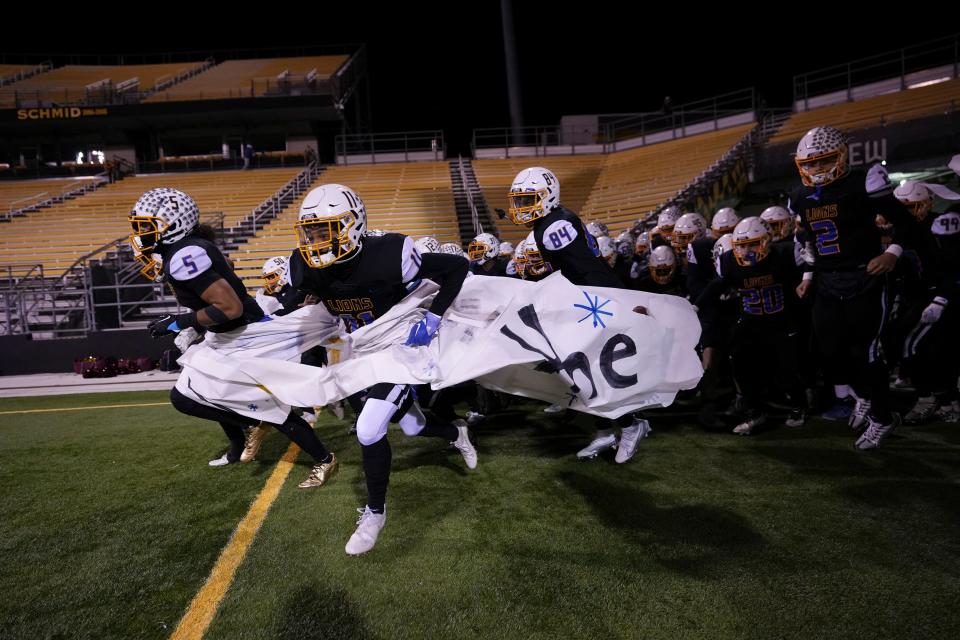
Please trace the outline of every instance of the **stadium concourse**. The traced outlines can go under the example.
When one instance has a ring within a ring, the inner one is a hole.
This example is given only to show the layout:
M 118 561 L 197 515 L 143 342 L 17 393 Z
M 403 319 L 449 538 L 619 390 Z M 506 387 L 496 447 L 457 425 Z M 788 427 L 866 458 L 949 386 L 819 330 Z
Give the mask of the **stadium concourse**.
M 78 374 L 71 373 L 0 376 L 0 397 L 21 397 L 63 395 L 82 393 L 102 393 L 109 392 L 171 390 L 180 372 L 164 372 L 157 370 L 127 375 L 117 378 L 85 379 Z

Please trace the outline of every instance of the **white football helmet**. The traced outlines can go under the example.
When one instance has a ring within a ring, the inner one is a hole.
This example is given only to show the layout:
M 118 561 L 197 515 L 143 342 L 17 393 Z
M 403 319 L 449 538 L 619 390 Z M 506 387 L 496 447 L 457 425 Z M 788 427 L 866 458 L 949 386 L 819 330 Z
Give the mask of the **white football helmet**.
M 500 242 L 495 236 L 489 233 L 481 233 L 475 237 L 473 241 L 468 245 L 467 254 L 470 261 L 482 264 L 499 256 L 500 252 Z
M 513 262 L 519 276 L 524 279 L 526 278 L 525 269 L 527 263 L 526 250 L 526 238 L 517 243 L 513 256 Z
M 451 242 L 447 242 L 440 245 L 439 252 L 440 253 L 451 255 L 455 255 L 461 257 L 466 257 L 466 255 L 462 248 L 459 244 Z
M 642 256 L 650 251 L 650 238 L 648 232 L 644 232 L 637 236 L 635 244 L 635 255 Z
M 847 138 L 841 131 L 829 126 L 820 126 L 812 129 L 805 134 L 798 144 L 795 161 L 797 167 L 804 185 L 814 187 L 827 185 L 845 175 L 847 171 Z
M 735 259 L 742 266 L 754 266 L 768 255 L 772 234 L 770 227 L 760 217 L 752 216 L 744 219 L 738 224 L 732 235 L 731 243 Z
M 677 265 L 676 256 L 672 248 L 668 246 L 660 246 L 652 250 L 648 263 L 648 267 L 651 278 L 657 283 L 663 285 L 669 284 L 675 274 Z
M 183 238 L 195 229 L 199 223 L 199 210 L 195 201 L 188 194 L 173 188 L 162 187 L 149 190 L 140 196 L 128 217 L 132 229 L 130 240 L 135 259 L 142 264 L 141 273 L 155 282 L 162 274 L 162 266 L 156 259 L 156 251 L 161 244 L 169 246 Z
M 720 237 L 714 245 L 712 252 L 712 257 L 715 270 L 718 276 L 722 276 L 722 271 L 720 262 L 722 255 L 731 250 L 733 234 L 731 233 L 727 233 Z
M 366 214 L 364 205 L 358 194 L 348 187 L 340 184 L 325 184 L 312 189 L 303 200 L 295 228 L 297 233 L 299 250 L 306 264 L 312 268 L 325 268 L 341 260 L 350 259 L 359 253 L 362 246 L 362 238 L 366 230 Z
M 719 238 L 727 233 L 731 233 L 739 222 L 740 218 L 735 209 L 729 207 L 725 207 L 718 210 L 712 218 L 710 227 L 713 238 Z
M 635 251 L 636 237 L 629 231 L 624 231 L 619 234 L 615 240 L 616 250 L 618 254 L 628 259 L 634 256 Z
M 671 205 L 661 211 L 657 218 L 657 225 L 663 234 L 668 236 L 672 234 L 675 223 L 678 220 L 682 213 L 679 207 Z
M 511 257 L 514 255 L 515 249 L 514 245 L 509 242 L 500 242 L 500 257 Z
M 508 194 L 510 218 L 514 224 L 527 224 L 546 215 L 559 204 L 560 187 L 558 179 L 553 172 L 542 167 L 531 167 L 520 171 L 514 179 Z
M 773 241 L 783 240 L 794 233 L 794 216 L 785 208 L 781 206 L 775 205 L 765 209 L 759 217 L 768 224 L 772 232 Z
M 895 197 L 908 208 L 918 221 L 923 221 L 933 206 L 934 202 L 934 198 L 933 194 L 924 183 L 918 181 L 908 180 L 894 190 Z
M 679 255 L 685 255 L 688 244 L 705 236 L 707 225 L 703 216 L 699 213 L 691 212 L 682 215 L 676 222 L 673 232 L 671 243 L 675 251 Z
M 592 221 L 586 224 L 586 229 L 595 239 L 599 239 L 600 237 L 609 236 L 609 230 L 607 225 L 600 221 Z
M 597 241 L 599 253 L 599 257 L 607 262 L 611 267 L 614 265 L 617 255 L 615 243 L 609 236 L 602 236 L 596 239 Z
M 284 256 L 274 256 L 265 261 L 262 270 L 262 275 L 264 282 L 264 291 L 268 294 L 275 294 L 281 290 L 290 283 L 288 272 L 289 272 L 289 259 Z
M 420 254 L 431 253 L 438 253 L 440 250 L 440 243 L 435 237 L 425 236 L 427 237 L 422 237 L 415 241 L 414 246 Z
M 552 266 L 544 260 L 534 237 L 532 231 L 522 243 L 523 255 L 525 261 L 523 269 L 523 277 L 538 276 L 544 275 L 552 271 Z

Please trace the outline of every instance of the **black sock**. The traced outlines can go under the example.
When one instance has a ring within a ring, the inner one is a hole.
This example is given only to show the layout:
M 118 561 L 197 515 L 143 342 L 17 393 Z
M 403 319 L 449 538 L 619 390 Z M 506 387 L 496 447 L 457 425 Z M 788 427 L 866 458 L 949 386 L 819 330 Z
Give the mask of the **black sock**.
M 227 453 L 227 457 L 230 462 L 234 462 L 239 460 L 245 446 L 245 436 L 242 428 L 233 423 L 224 421 L 219 423 L 231 443 Z
M 435 437 L 442 438 L 448 441 L 455 441 L 459 436 L 459 430 L 451 424 L 447 423 L 431 418 L 427 418 L 427 424 L 417 435 L 421 437 Z
M 317 437 L 315 433 L 303 419 L 291 412 L 283 424 L 274 426 L 302 449 L 308 453 L 317 463 L 328 461 L 330 453 L 323 444 Z
M 367 506 L 375 513 L 383 513 L 385 508 L 385 501 L 390 473 L 392 453 L 387 437 L 384 437 L 372 445 L 361 445 L 362 455 L 362 462 L 368 491 Z

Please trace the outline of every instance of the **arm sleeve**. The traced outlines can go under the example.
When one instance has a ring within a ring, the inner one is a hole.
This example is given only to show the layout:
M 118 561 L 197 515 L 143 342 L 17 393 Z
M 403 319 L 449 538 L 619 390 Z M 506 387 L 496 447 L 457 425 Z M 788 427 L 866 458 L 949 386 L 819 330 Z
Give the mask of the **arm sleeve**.
M 701 317 L 712 317 L 716 312 L 716 307 L 720 296 L 726 287 L 724 281 L 719 277 L 710 281 L 703 289 L 699 296 L 694 299 L 694 304 L 700 311 Z
M 889 191 L 884 190 L 876 194 L 868 194 L 867 200 L 868 210 L 881 215 L 895 227 L 892 236 L 892 243 L 903 248 L 912 248 L 916 246 L 916 242 L 919 235 L 919 226 L 916 220 L 905 206 Z
M 459 293 L 463 283 L 467 276 L 469 264 L 465 258 L 447 254 L 430 253 L 421 255 L 420 271 L 413 276 L 429 279 L 441 286 L 428 311 L 440 317 L 447 310 Z
M 403 283 L 407 283 L 417 278 L 421 267 L 422 256 L 416 248 L 411 237 L 405 237 L 401 253 L 401 275 Z

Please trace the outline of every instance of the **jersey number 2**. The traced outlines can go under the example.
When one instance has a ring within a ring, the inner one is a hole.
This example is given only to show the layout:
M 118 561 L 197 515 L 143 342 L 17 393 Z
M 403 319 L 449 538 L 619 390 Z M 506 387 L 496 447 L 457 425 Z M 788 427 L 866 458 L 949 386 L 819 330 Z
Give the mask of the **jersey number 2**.
M 816 243 L 818 254 L 823 256 L 840 253 L 840 248 L 837 243 L 838 241 L 838 230 L 833 220 L 820 220 L 814 222 L 810 225 L 816 236 Z

